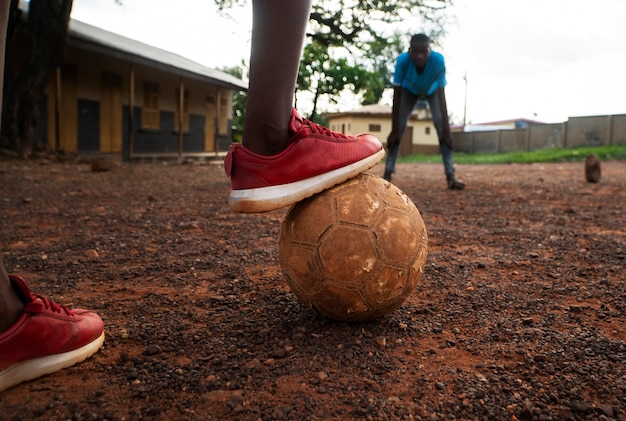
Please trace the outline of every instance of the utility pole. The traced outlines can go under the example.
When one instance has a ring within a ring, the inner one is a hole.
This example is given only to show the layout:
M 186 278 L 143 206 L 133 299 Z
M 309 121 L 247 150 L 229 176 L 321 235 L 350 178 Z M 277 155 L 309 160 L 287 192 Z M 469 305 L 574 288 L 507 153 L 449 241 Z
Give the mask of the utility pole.
M 467 83 L 468 85 L 467 69 L 463 77 L 463 78 L 465 82 L 465 92 L 464 103 L 463 122 L 463 131 L 465 131 L 467 112 Z

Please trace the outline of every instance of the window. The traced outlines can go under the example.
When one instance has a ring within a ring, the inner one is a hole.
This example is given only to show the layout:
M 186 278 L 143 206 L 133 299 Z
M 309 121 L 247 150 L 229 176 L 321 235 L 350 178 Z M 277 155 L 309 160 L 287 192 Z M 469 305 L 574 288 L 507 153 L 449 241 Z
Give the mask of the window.
M 430 135 L 431 128 L 429 127 L 425 127 L 425 133 L 426 135 Z
M 189 113 L 189 91 L 185 89 L 183 92 L 182 115 L 183 132 L 187 132 L 190 130 Z M 180 89 L 176 89 L 175 95 L 176 105 L 176 109 L 174 119 L 174 130 L 178 132 L 179 130 L 179 124 L 180 118 L 179 114 L 180 102 Z
M 158 130 L 160 126 L 159 103 L 158 99 L 159 95 L 159 88 L 158 84 L 150 82 L 144 82 L 143 87 L 142 123 L 141 125 L 143 129 L 151 129 Z
M 380 132 L 381 130 L 381 125 L 379 124 L 369 124 L 368 132 Z

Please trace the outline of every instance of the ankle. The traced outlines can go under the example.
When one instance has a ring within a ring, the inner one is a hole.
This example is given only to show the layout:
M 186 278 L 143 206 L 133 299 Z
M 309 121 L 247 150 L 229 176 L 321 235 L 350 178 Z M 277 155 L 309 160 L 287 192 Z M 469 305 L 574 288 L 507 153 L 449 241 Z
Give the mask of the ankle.
M 4 332 L 12 326 L 20 317 L 23 311 L 25 304 L 13 287 L 8 278 L 4 280 L 0 281 L 0 333 Z
M 291 137 L 291 136 L 288 132 L 284 132 L 269 130 L 265 130 L 265 131 L 248 137 L 244 136 L 242 143 L 245 147 L 253 152 L 263 156 L 273 156 L 283 151 L 287 146 Z
M 242 144 L 248 149 L 255 153 L 265 156 L 270 156 L 275 155 L 283 151 L 287 146 L 292 136 L 290 132 L 290 113 L 286 117 L 281 114 L 268 116 L 264 114 L 257 114 L 249 112 L 246 116 L 244 126 Z

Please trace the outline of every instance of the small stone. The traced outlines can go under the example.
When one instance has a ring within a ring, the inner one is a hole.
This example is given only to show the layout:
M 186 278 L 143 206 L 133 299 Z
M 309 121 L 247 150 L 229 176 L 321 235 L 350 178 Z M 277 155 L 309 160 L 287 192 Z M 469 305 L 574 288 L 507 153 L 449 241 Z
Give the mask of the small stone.
M 98 252 L 94 249 L 89 249 L 84 252 L 85 257 L 94 258 L 100 257 L 99 256 Z
M 602 404 L 597 407 L 603 412 L 604 416 L 611 417 L 611 419 L 614 415 L 614 411 L 611 405 Z
M 145 353 L 148 355 L 153 355 L 157 354 L 161 352 L 161 348 L 157 345 L 149 345 L 147 348 Z
M 100 159 L 96 159 L 92 161 L 91 166 L 91 170 L 94 172 L 108 172 L 112 170 L 113 168 L 113 162 L 106 160 Z
M 245 368 L 248 369 L 258 369 L 262 367 L 263 367 L 263 365 L 260 361 L 259 359 L 255 358 L 246 363 Z

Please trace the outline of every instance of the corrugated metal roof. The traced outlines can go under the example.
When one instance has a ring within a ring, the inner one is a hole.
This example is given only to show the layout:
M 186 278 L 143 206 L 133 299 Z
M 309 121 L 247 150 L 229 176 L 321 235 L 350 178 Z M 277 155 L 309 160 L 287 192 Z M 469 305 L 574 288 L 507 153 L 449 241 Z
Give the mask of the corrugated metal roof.
M 222 71 L 204 66 L 177 54 L 110 32 L 74 19 L 70 19 L 67 44 L 74 47 L 94 50 L 102 54 L 127 60 L 134 63 L 141 63 L 152 67 L 156 67 L 164 71 L 191 77 L 236 90 L 247 90 L 248 86 L 246 82 Z M 26 15 L 28 11 L 28 3 L 20 1 L 19 7 Z

